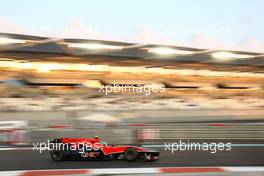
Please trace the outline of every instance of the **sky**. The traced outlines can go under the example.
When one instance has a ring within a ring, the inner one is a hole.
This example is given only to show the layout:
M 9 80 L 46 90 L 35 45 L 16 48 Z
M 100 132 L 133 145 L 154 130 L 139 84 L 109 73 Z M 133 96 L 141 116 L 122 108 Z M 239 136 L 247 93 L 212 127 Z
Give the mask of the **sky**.
M 47 0 L 43 1 L 29 0 L 7 0 L 1 2 L 0 11 L 0 32 L 29 34 L 53 37 L 81 38 L 124 41 L 125 42 L 166 44 L 203 48 L 245 50 L 249 51 L 264 52 L 264 9 L 264 0 L 129 0 Z

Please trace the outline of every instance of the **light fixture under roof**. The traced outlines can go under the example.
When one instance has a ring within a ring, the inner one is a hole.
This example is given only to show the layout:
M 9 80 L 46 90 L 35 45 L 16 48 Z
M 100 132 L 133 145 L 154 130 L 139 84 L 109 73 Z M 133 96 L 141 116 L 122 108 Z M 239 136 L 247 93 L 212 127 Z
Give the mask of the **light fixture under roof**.
M 255 55 L 241 54 L 232 53 L 232 52 L 221 51 L 219 52 L 215 52 L 211 54 L 212 57 L 216 59 L 218 59 L 222 61 L 227 61 L 235 59 L 244 59 L 251 58 L 255 57 Z
M 26 40 L 19 39 L 15 39 L 4 37 L 0 37 L 0 45 L 16 44 L 22 44 L 26 42 Z
M 182 50 L 170 48 L 163 47 L 160 47 L 156 48 L 152 48 L 148 49 L 148 52 L 161 55 L 183 55 L 194 54 L 195 52 L 187 50 Z
M 97 50 L 108 50 L 123 49 L 124 47 L 120 45 L 108 45 L 104 44 L 92 43 L 72 43 L 67 45 L 69 46 L 67 47 L 78 48 L 86 49 Z

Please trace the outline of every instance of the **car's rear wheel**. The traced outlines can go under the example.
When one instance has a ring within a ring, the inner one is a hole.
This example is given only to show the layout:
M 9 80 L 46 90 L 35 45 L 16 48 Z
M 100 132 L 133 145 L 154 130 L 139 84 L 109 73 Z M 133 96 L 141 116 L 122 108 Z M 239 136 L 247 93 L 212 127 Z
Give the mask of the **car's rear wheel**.
M 52 160 L 56 162 L 63 161 L 65 158 L 65 152 L 63 151 L 57 150 L 52 151 L 50 152 L 51 158 Z
M 50 155 L 52 160 L 56 162 L 64 160 L 66 155 L 65 156 L 65 151 L 63 150 L 59 150 L 61 149 L 56 148 L 57 146 L 61 147 L 59 146 L 61 145 L 57 145 L 61 143 L 61 140 L 59 139 L 55 139 L 52 141 L 53 145 L 52 149 L 50 151 Z M 54 149 L 54 143 L 55 145 L 56 146 Z
M 124 156 L 125 160 L 130 161 L 136 161 L 138 158 L 138 152 L 133 148 L 130 148 L 126 149 L 126 150 L 124 154 Z

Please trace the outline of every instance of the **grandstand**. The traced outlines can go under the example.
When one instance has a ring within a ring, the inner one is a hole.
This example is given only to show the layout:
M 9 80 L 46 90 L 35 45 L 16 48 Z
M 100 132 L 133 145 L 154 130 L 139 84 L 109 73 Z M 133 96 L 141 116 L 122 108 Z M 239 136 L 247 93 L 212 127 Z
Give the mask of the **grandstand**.
M 79 110 L 95 108 L 102 109 L 112 108 L 123 109 L 167 109 L 191 109 L 196 108 L 200 109 L 221 108 L 263 108 L 264 104 L 264 53 L 253 53 L 238 51 L 227 51 L 148 44 L 142 44 L 107 41 L 79 39 L 53 39 L 34 36 L 0 33 L 0 40 L 0 111 L 52 110 L 56 109 L 63 110 Z M 164 91 L 145 95 L 141 93 L 128 91 L 116 92 L 111 92 L 107 95 L 99 91 L 103 86 L 110 85 L 127 86 L 125 85 L 164 87 Z

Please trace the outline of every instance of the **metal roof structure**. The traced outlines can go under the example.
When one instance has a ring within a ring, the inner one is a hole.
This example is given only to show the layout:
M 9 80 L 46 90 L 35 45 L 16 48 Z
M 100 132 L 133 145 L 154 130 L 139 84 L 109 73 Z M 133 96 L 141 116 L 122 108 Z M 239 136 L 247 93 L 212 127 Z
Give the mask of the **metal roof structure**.
M 80 39 L 56 39 L 27 35 L 0 33 L 0 60 L 6 56 L 13 55 L 17 53 L 35 56 L 40 54 L 44 55 L 71 56 L 94 60 L 100 62 L 105 61 L 110 62 L 123 61 L 132 62 L 153 63 L 149 66 L 171 66 L 177 64 L 193 63 L 214 65 L 258 67 L 262 68 L 264 65 L 264 53 L 258 53 L 238 51 L 218 50 L 213 50 L 166 45 L 144 44 L 130 43 L 111 41 Z

